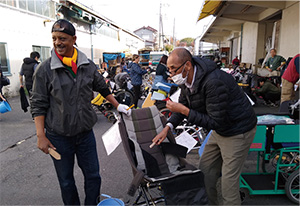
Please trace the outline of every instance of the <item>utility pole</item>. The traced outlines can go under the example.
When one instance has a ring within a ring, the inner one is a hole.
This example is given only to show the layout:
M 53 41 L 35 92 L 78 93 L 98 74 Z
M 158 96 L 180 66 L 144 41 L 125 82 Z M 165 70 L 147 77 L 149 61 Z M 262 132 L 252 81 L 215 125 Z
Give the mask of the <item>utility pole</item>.
M 174 17 L 173 30 L 173 46 L 175 49 L 176 44 L 175 37 L 175 19 Z
M 160 50 L 161 44 L 161 13 L 162 3 L 160 3 L 160 7 L 159 18 L 159 35 L 158 33 L 159 37 L 159 45 L 158 50 Z

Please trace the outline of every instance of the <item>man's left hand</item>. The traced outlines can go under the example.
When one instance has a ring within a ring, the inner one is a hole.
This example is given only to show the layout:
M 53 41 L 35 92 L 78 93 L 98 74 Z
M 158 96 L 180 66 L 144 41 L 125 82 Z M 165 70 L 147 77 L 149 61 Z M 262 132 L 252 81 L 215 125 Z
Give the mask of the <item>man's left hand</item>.
M 183 114 L 186 116 L 188 116 L 189 112 L 189 108 L 187 108 L 187 107 L 180 103 L 173 102 L 169 100 L 169 102 L 168 100 L 166 106 L 171 112 L 175 112 Z
M 118 111 L 127 115 L 128 116 L 132 115 L 131 114 L 131 108 L 130 110 L 128 106 L 123 104 L 119 104 L 117 108 L 117 112 Z
M 280 71 L 281 70 L 281 66 L 280 65 L 277 69 L 277 71 Z

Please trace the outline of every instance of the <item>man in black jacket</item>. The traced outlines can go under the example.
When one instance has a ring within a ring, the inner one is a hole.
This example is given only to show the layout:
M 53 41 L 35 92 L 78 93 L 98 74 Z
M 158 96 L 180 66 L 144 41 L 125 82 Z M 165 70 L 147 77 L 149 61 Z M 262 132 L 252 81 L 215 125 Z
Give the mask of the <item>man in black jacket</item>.
M 23 63 L 19 74 L 20 84 L 21 87 L 24 87 L 23 80 L 23 76 L 25 76 L 25 86 L 29 94 L 30 97 L 33 83 L 33 75 L 36 68 L 39 63 L 38 61 L 40 57 L 40 55 L 38 52 L 34 51 L 35 52 L 31 52 L 30 57 L 29 59 L 28 57 L 23 59 Z
M 52 157 L 61 189 L 62 198 L 65 205 L 80 205 L 80 202 L 74 176 L 74 172 L 75 154 L 79 166 L 83 172 L 84 178 L 85 200 L 84 205 L 97 205 L 97 200 L 100 193 L 101 178 L 99 172 L 99 165 L 96 144 L 93 127 L 97 121 L 97 116 L 91 105 L 91 100 L 93 96 L 93 91 L 98 92 L 117 108 L 118 111 L 130 115 L 130 109 L 125 105 L 119 104 L 110 92 L 103 77 L 97 70 L 97 66 L 83 53 L 75 47 L 76 41 L 75 28 L 68 20 L 60 19 L 53 24 L 52 31 L 53 48 L 50 58 L 46 60 L 37 68 L 33 78 L 34 80 L 31 101 L 31 109 L 35 122 L 37 134 L 37 142 L 38 148 L 47 154 L 52 150 L 56 150 L 61 156 L 60 161 Z
M 200 162 L 200 167 L 205 176 L 205 184 L 210 204 L 218 204 L 216 185 L 218 179 L 222 172 L 222 181 L 221 179 L 223 204 L 228 205 L 237 205 L 241 204 L 239 194 L 239 176 L 251 144 L 255 135 L 257 119 L 253 109 L 247 98 L 231 76 L 217 68 L 214 62 L 198 58 L 193 58 L 189 52 L 183 48 L 178 48 L 173 51 L 169 57 L 167 64 L 172 78 L 175 83 L 181 85 L 181 94 L 179 99 L 179 103 L 168 101 L 167 106 L 173 113 L 168 122 L 166 127 L 152 141 L 159 145 L 166 137 L 169 129 L 176 128 L 185 117 L 189 122 L 213 131 L 208 141 Z

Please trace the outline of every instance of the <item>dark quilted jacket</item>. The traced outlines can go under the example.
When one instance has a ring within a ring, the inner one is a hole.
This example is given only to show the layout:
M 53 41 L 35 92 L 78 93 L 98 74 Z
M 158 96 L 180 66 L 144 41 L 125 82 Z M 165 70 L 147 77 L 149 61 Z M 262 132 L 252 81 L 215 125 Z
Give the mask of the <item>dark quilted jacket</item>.
M 232 76 L 216 68 L 216 64 L 213 62 L 208 60 L 197 58 L 193 58 L 193 62 L 197 68 L 194 85 L 193 86 L 192 93 L 185 85 L 181 88 L 182 90 L 179 102 L 190 108 L 190 112 L 187 118 L 189 122 L 205 128 L 209 130 L 214 130 L 219 134 L 223 136 L 231 136 L 244 133 L 254 128 L 257 122 L 257 119 L 253 109 L 249 101 L 241 88 L 237 85 Z M 169 121 L 175 127 L 186 117 L 183 115 L 175 112 L 171 117 Z

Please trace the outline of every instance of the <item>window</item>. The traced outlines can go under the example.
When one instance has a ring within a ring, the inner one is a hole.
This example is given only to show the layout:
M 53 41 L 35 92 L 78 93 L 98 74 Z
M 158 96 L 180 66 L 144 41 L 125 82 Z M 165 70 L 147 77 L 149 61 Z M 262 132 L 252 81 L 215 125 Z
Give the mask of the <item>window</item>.
M 26 0 L 19 0 L 19 8 L 26 10 L 27 10 L 27 7 Z
M 0 60 L 1 66 L 3 73 L 10 73 L 10 69 L 8 56 L 7 49 L 7 44 L 5 43 L 1 43 L 0 41 Z
M 150 35 L 142 35 L 142 38 L 145 40 L 150 40 Z
M 19 0 L 19 8 L 45 16 L 52 18 L 55 18 L 55 2 L 51 0 Z M 5 0 L 0 0 L 0 2 L 3 1 Z M 6 0 L 8 1 L 10 0 Z
M 0 3 L 6 4 L 12 6 L 16 7 L 16 0 L 0 0 Z
M 51 53 L 51 49 L 50 47 L 40 46 L 33 45 L 32 47 L 33 51 L 37 51 L 40 55 L 40 61 L 42 62 L 48 58 L 50 57 Z
M 96 28 L 95 26 L 96 31 L 101 34 L 115 39 L 118 39 L 118 31 L 115 29 L 105 25 L 101 26 L 100 28 Z

